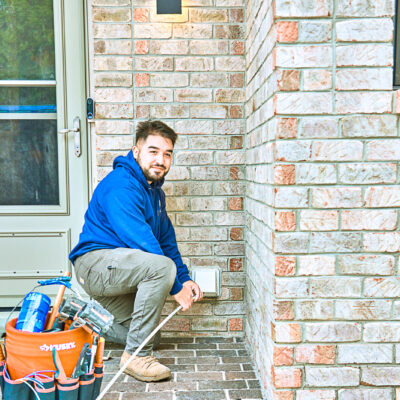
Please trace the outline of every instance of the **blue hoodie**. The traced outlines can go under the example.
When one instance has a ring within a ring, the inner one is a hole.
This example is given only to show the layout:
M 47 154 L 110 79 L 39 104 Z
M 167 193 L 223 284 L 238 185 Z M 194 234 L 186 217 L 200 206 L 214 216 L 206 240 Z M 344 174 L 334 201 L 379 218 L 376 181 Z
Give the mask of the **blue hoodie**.
M 76 258 L 90 251 L 98 249 L 111 249 L 119 247 L 137 249 L 151 253 L 166 256 L 172 259 L 177 267 L 177 275 L 170 294 L 174 295 L 182 289 L 182 283 L 191 279 L 177 247 L 174 229 L 165 209 L 165 195 L 161 188 L 164 180 L 150 185 L 147 181 L 131 150 L 126 156 L 120 156 L 115 159 L 113 166 L 114 170 L 101 181 L 94 192 L 85 216 L 85 221 L 79 242 L 69 255 L 72 264 Z

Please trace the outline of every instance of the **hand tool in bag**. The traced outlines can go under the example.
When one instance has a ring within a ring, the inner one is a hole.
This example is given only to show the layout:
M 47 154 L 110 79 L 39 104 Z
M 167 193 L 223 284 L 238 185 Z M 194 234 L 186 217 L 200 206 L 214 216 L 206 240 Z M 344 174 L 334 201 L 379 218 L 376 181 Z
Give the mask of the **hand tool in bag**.
M 97 336 L 95 336 L 93 340 L 93 342 L 91 350 L 91 356 L 89 366 L 89 370 L 90 372 L 93 368 L 95 358 L 97 350 L 98 343 L 99 337 Z
M 2 340 L 0 340 L 0 365 L 4 360 L 5 362 L 6 357 L 5 356 L 5 352 L 4 341 Z
M 56 369 L 55 378 L 58 379 L 58 378 L 61 380 L 66 380 L 67 378 L 66 374 L 62 365 L 61 362 L 59 355 L 57 352 L 57 350 L 53 346 L 52 353 L 53 361 Z
M 71 377 L 72 378 L 77 378 L 83 374 L 87 372 L 89 361 L 90 363 L 90 352 L 88 352 L 88 350 L 90 351 L 90 347 L 89 343 L 85 343 L 81 351 Z
M 103 360 L 105 344 L 105 339 L 102 337 L 100 337 L 99 341 L 95 358 L 95 363 L 98 365 L 103 365 Z
M 52 329 L 56 318 L 57 317 L 59 308 L 63 298 L 66 286 L 65 285 L 61 285 L 59 289 L 55 300 L 53 306 L 52 310 L 45 327 L 44 330 L 47 330 Z M 70 281 L 71 273 L 67 271 L 64 275 L 63 277 L 68 279 Z
M 73 296 L 68 296 L 61 308 L 60 313 L 60 318 L 65 320 L 69 319 L 73 321 L 70 329 L 81 326 L 85 327 L 94 332 L 98 335 L 101 336 L 109 330 L 114 320 L 114 316 L 101 306 L 97 301 L 93 300 L 86 302 L 86 301 Z

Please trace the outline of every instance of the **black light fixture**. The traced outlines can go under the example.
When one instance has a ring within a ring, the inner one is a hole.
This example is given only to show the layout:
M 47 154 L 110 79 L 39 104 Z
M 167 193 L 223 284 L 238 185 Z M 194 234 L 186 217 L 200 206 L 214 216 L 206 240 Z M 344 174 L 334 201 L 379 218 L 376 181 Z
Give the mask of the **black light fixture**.
M 181 0 L 157 0 L 157 14 L 182 14 Z

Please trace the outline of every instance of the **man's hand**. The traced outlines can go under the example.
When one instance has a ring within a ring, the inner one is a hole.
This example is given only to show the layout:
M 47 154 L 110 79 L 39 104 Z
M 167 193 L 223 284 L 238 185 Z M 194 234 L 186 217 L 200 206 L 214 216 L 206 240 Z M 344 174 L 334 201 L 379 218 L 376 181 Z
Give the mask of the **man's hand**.
M 203 293 L 197 283 L 191 280 L 190 280 L 183 283 L 183 286 L 186 287 L 191 290 L 191 291 L 195 296 L 193 300 L 196 302 L 201 300 L 203 297 Z
M 191 281 L 186 281 L 183 285 L 183 289 L 172 297 L 182 306 L 182 311 L 187 311 L 191 306 L 194 301 L 198 301 L 203 298 L 203 294 L 199 286 L 195 282 Z M 195 296 L 193 299 L 193 294 Z

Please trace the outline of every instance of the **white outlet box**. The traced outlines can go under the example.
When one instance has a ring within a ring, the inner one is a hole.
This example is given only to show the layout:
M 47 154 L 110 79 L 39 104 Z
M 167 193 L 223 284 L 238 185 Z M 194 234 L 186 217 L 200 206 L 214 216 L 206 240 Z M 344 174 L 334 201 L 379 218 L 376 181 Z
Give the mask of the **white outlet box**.
M 200 287 L 205 297 L 219 297 L 221 294 L 221 269 L 217 266 L 196 266 L 192 268 L 192 278 Z

